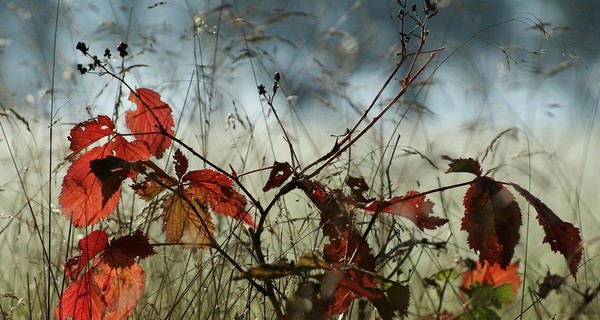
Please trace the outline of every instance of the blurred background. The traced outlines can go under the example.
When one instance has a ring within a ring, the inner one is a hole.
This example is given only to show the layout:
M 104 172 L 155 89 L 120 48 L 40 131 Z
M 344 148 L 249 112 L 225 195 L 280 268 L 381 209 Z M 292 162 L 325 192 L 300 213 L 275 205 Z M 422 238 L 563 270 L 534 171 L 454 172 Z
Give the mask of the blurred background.
M 131 103 L 125 100 L 129 92 L 108 75 L 81 74 L 75 66 L 91 62 L 74 48 L 78 42 L 85 42 L 91 54 L 101 57 L 107 47 L 113 53 L 107 64 L 133 87 L 149 87 L 159 92 L 174 109 L 178 135 L 219 163 L 232 164 L 238 172 L 268 166 L 275 160 L 289 160 L 280 129 L 256 87 L 262 83 L 270 90 L 274 72 L 281 72 L 283 83 L 274 102 L 303 162 L 308 163 L 329 150 L 338 136 L 354 123 L 379 90 L 398 60 L 399 38 L 398 1 L 320 1 L 314 0 L 292 1 L 174 1 L 0 0 L 0 96 L 3 130 L 0 164 L 5 170 L 0 181 L 0 222 L 1 256 L 15 266 L 43 274 L 38 237 L 32 225 L 57 222 L 56 237 L 48 240 L 58 245 L 69 231 L 56 201 L 65 167 L 64 157 L 68 152 L 67 132 L 76 123 L 103 113 L 118 119 Z M 385 179 L 376 179 L 383 171 L 373 166 L 399 157 L 391 178 L 394 190 L 425 189 L 460 180 L 443 175 L 446 166 L 440 155 L 480 158 L 491 150 L 483 165 L 498 178 L 527 186 L 564 219 L 580 226 L 587 247 L 584 279 L 597 280 L 592 263 L 599 252 L 597 230 L 600 224 L 593 208 L 598 204 L 596 180 L 600 178 L 600 165 L 596 158 L 600 147 L 597 112 L 600 95 L 600 2 L 593 0 L 439 0 L 439 13 L 431 20 L 426 50 L 438 52 L 420 80 L 375 131 L 357 144 L 357 159 L 352 159 L 355 174 L 369 177 L 377 196 L 384 197 Z M 564 273 L 564 261 L 544 246 L 544 260 L 531 262 L 535 268 L 532 283 L 548 270 Z M 456 222 L 451 233 L 459 234 L 462 200 L 459 192 L 451 195 L 455 202 L 441 205 Z M 0 282 L 0 289 L 23 293 L 16 283 L 33 283 L 26 271 Z M 397 93 L 397 77 L 375 105 L 378 110 Z M 115 47 L 126 41 L 129 55 L 121 60 Z M 539 247 L 542 237 L 534 227 L 529 241 Z M 66 253 L 61 251 L 52 258 L 58 271 Z M 391 145 L 403 152 L 378 154 Z M 14 246 L 14 239 L 28 239 L 25 246 Z M 515 256 L 528 251 L 523 244 Z M 253 187 L 260 189 L 264 176 Z

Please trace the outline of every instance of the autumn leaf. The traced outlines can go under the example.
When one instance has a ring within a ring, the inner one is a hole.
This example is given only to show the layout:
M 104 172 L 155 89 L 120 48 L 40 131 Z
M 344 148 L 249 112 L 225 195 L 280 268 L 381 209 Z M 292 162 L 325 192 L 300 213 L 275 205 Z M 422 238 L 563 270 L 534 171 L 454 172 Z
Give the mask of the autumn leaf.
M 471 158 L 465 159 L 460 158 L 458 159 L 454 159 L 446 155 L 443 155 L 442 158 L 452 162 L 449 164 L 449 168 L 445 173 L 458 172 L 471 173 L 479 177 L 482 175 L 482 170 L 480 164 L 475 160 Z
M 138 170 L 144 173 L 144 180 L 135 182 L 131 187 L 140 198 L 147 201 L 151 200 L 163 191 L 168 187 L 173 188 L 182 182 L 172 177 L 165 172 L 161 168 L 151 161 L 142 161 Z
M 215 230 L 211 215 L 207 211 L 207 207 L 200 205 L 200 203 L 193 193 L 179 189 L 177 193 L 171 194 L 165 199 L 163 220 L 167 241 L 174 242 L 179 242 L 182 238 L 187 243 L 197 245 L 211 245 Z
M 79 280 L 71 283 L 61 296 L 58 303 L 59 303 L 54 312 L 56 319 L 63 320 L 71 318 L 74 320 L 100 320 L 104 319 L 106 304 L 101 290 L 97 284 L 91 279 L 92 275 L 87 273 Z
M 404 217 L 414 222 L 420 230 L 429 229 L 434 229 L 448 222 L 448 219 L 436 217 L 430 215 L 433 211 L 434 204 L 423 195 L 417 196 L 419 193 L 415 191 L 408 191 L 405 196 L 398 196 L 382 201 L 373 201 L 361 207 L 368 212 L 384 212 Z
M 353 200 L 359 202 L 365 202 L 363 203 L 374 201 L 374 199 L 367 199 L 365 196 L 365 192 L 369 191 L 369 187 L 366 181 L 361 177 L 354 177 L 350 176 L 346 179 L 345 183 L 351 190 Z
M 94 274 L 93 279 L 97 283 L 104 293 L 104 298 L 108 310 L 107 319 L 126 319 L 132 313 L 141 297 L 145 284 L 145 273 L 138 263 L 130 262 L 131 257 L 127 256 L 119 250 L 108 250 L 103 257 L 94 268 Z
M 575 227 L 571 224 L 562 220 L 548 207 L 540 200 L 528 191 L 516 184 L 511 184 L 529 203 L 537 212 L 537 219 L 545 232 L 544 243 L 549 243 L 551 247 L 552 251 L 561 253 L 564 257 L 569 267 L 571 273 L 575 278 L 583 253 L 583 244 L 579 229 Z
M 366 273 L 358 272 L 354 270 L 341 271 L 348 265 L 352 265 L 368 272 L 376 272 L 375 260 L 368 245 L 365 241 L 361 241 L 362 235 L 352 228 L 341 233 L 339 238 L 333 240 L 323 248 L 324 258 L 334 269 L 326 272 L 321 280 L 322 285 L 331 287 L 335 289 L 332 301 L 330 301 L 327 315 L 330 316 L 345 312 L 355 298 L 361 297 L 369 299 L 378 299 L 382 297 L 382 293 L 378 288 L 375 280 Z
M 59 202 L 62 207 L 63 214 L 70 219 L 75 226 L 80 227 L 92 225 L 111 214 L 116 209 L 120 196 L 121 187 L 113 185 L 111 190 L 105 190 L 103 195 L 103 183 L 92 171 L 91 165 L 92 161 L 112 156 L 117 157 L 130 162 L 146 160 L 151 156 L 144 143 L 138 142 L 129 142 L 121 136 L 114 136 L 113 140 L 102 146 L 96 147 L 86 152 L 72 163 L 64 177 Z M 129 173 L 132 178 L 135 173 Z
M 86 237 L 79 240 L 78 244 L 81 251 L 79 254 L 69 258 L 65 264 L 65 274 L 73 281 L 77 279 L 85 266 L 97 255 L 108 247 L 108 236 L 105 231 L 98 230 L 90 232 Z
M 161 128 L 167 133 L 174 137 L 173 127 L 174 123 L 171 107 L 160 99 L 160 95 L 156 92 L 150 89 L 142 88 L 138 88 L 135 93 L 130 93 L 129 100 L 135 103 L 137 107 L 135 110 L 130 110 L 125 113 L 126 126 L 134 133 L 136 139 L 147 143 L 151 154 L 157 158 L 161 158 L 166 150 L 172 143 L 171 138 L 167 137 L 161 132 Z
M 153 172 L 148 174 L 150 175 L 145 177 L 143 181 L 139 181 L 131 185 L 131 187 L 138 196 L 143 200 L 148 201 L 153 199 L 165 189 L 164 185 L 169 185 L 170 180 L 163 180 L 162 177 L 156 175 Z M 162 184 L 158 182 L 159 180 Z
M 149 243 L 148 238 L 140 230 L 136 230 L 133 234 L 123 236 L 118 238 L 111 241 L 110 246 L 111 250 L 119 251 L 128 257 L 136 257 L 142 259 L 152 256 L 156 253 L 152 246 Z
M 384 294 L 382 297 L 374 299 L 370 299 L 371 303 L 374 305 L 382 319 L 390 319 L 394 318 L 398 315 L 407 316 L 410 299 L 410 290 L 409 286 L 390 281 L 386 281 L 383 285 L 384 289 Z
M 174 160 L 175 169 L 177 177 L 181 180 L 181 179 L 188 170 L 189 162 L 187 158 L 183 154 L 180 149 L 177 149 L 174 154 Z
M 80 253 L 68 260 L 65 264 L 65 273 L 73 281 L 61 296 L 55 311 L 56 318 L 61 320 L 69 318 L 78 319 L 104 319 L 106 312 L 108 319 L 125 319 L 131 315 L 140 298 L 145 285 L 145 273 L 135 259 L 148 257 L 156 253 L 149 244 L 147 237 L 137 230 L 134 234 L 118 238 L 108 243 L 108 235 L 103 231 L 97 229 L 79 241 Z M 81 271 L 88 265 L 87 271 L 80 276 Z
M 115 125 L 109 117 L 105 115 L 100 115 L 97 117 L 80 123 L 71 129 L 68 139 L 70 142 L 70 148 L 73 152 L 67 156 L 67 159 L 71 159 L 78 153 L 90 145 L 102 138 L 115 133 Z
M 464 197 L 465 214 L 462 220 L 461 229 L 468 232 L 468 243 L 471 248 L 479 252 L 480 262 L 486 261 L 492 264 L 499 264 L 503 268 L 508 267 L 513 256 L 515 248 L 520 238 L 519 230 L 522 218 L 520 209 L 513 195 L 503 185 L 488 177 L 478 177 L 472 181 Z
M 293 172 L 293 168 L 286 162 L 282 163 L 275 161 L 273 165 L 268 179 L 265 185 L 262 190 L 263 192 L 267 192 L 267 191 L 280 186 L 290 177 Z
M 234 218 L 235 219 L 244 222 L 251 227 L 256 228 L 249 213 L 245 211 L 246 203 L 245 197 L 237 192 L 233 188 L 233 181 L 225 175 L 209 169 L 202 169 L 189 172 L 181 179 L 185 182 L 189 182 L 188 189 L 201 204 L 208 205 L 216 213 Z

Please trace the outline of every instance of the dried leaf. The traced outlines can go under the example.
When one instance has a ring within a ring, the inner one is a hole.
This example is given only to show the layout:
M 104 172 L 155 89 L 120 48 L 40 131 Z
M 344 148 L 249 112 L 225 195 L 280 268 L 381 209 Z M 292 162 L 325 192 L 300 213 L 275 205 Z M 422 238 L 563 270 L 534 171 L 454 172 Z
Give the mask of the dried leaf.
M 200 205 L 193 193 L 184 191 L 180 189 L 178 194 L 172 194 L 167 197 L 164 204 L 164 213 L 163 220 L 167 241 L 174 242 L 179 242 L 182 238 L 186 243 L 203 246 L 210 245 L 214 236 L 215 229 L 211 215 L 207 212 L 207 208 Z M 182 196 L 186 197 L 185 200 Z
M 549 271 L 547 274 L 541 284 L 540 283 L 538 294 L 540 298 L 545 299 L 549 294 L 553 290 L 560 290 L 566 283 L 565 278 L 558 275 L 551 274 Z
M 444 154 L 441 158 L 450 161 L 449 168 L 445 173 L 456 172 L 460 172 L 471 173 L 477 176 L 482 176 L 482 170 L 480 164 L 475 160 L 471 158 L 465 159 L 460 158 L 458 159 L 454 159 Z

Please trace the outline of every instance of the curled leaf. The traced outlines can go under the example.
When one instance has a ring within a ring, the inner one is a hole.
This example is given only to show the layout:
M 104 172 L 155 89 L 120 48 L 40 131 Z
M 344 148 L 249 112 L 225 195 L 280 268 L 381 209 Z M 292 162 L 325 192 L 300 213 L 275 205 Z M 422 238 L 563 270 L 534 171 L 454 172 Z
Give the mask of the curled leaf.
M 290 177 L 293 172 L 293 168 L 286 162 L 282 163 L 275 161 L 273 165 L 268 179 L 265 185 L 262 190 L 264 192 L 280 186 Z
M 458 159 L 454 159 L 446 155 L 443 155 L 442 158 L 452 162 L 449 164 L 449 168 L 446 173 L 456 172 L 460 172 L 471 173 L 477 176 L 482 176 L 482 170 L 480 165 L 478 161 L 471 158 L 465 159 L 460 158 Z

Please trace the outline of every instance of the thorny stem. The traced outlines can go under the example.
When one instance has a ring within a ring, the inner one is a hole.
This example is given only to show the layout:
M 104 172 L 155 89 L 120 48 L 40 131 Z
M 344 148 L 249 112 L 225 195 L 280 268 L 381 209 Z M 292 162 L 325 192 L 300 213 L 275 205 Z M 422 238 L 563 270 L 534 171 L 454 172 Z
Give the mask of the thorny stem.
M 417 71 L 413 77 L 409 77 L 403 85 L 401 89 L 395 97 L 372 119 L 357 135 L 350 139 L 345 139 L 347 142 L 336 152 L 312 172 L 306 175 L 306 177 L 310 178 L 315 176 L 349 148 L 366 133 L 368 132 L 370 128 L 382 118 L 387 112 L 406 92 L 411 83 L 422 73 L 435 56 L 433 52 Z M 341 143 L 345 142 L 343 139 Z M 350 138 L 350 135 L 346 136 Z
M 263 209 L 261 204 L 241 182 L 238 178 L 210 161 L 180 139 L 167 132 L 151 109 L 143 101 L 136 92 L 132 91 L 151 113 L 157 121 L 160 133 L 175 142 L 203 161 L 208 165 L 228 177 L 238 185 L 238 186 L 260 213 L 261 220 L 265 219 L 268 212 Z M 284 315 L 281 309 L 281 305 L 275 294 L 273 282 L 270 280 L 265 281 L 265 287 L 261 286 L 253 280 L 248 280 L 255 288 L 269 299 L 273 307 L 278 319 L 283 319 Z M 266 262 L 266 260 L 260 244 L 260 238 L 253 237 L 253 245 L 254 253 L 258 262 L 262 264 Z M 217 244 L 216 240 L 211 235 L 211 239 L 214 244 L 213 248 L 231 262 L 238 271 L 243 271 L 243 268 Z M 190 206 L 198 217 L 199 214 L 193 205 Z M 200 218 L 203 227 L 208 230 L 206 223 Z M 185 196 L 185 201 L 189 202 Z

